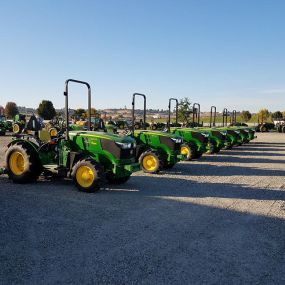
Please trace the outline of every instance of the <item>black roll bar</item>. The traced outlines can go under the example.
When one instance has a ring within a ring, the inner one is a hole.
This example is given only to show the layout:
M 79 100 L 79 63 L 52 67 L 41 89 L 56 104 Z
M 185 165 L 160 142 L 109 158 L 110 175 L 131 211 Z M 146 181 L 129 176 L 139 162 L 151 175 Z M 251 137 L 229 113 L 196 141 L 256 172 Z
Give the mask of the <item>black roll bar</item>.
M 211 106 L 210 119 L 210 127 L 213 127 L 211 126 L 215 127 L 216 125 L 216 106 Z
M 143 122 L 143 126 L 145 129 L 146 121 L 146 95 L 144 94 L 138 93 L 134 93 L 132 99 L 132 134 L 134 137 L 134 133 L 135 127 L 134 128 L 135 122 L 135 98 L 136 96 L 140 96 L 144 98 L 144 105 Z
M 88 129 L 90 132 L 91 128 L 91 88 L 89 84 L 89 83 L 82 81 L 73 79 L 69 79 L 65 81 L 65 89 L 64 93 L 65 99 L 65 106 L 66 124 L 66 140 L 70 139 L 69 138 L 69 118 L 68 101 L 68 84 L 71 82 L 86 85 L 88 89 Z
M 195 123 L 195 119 L 197 120 L 197 124 L 199 127 L 200 121 L 200 104 L 198 103 L 194 103 L 193 106 L 193 123 Z M 197 106 L 198 108 L 195 107 Z
M 168 117 L 168 132 L 170 132 L 170 123 L 171 117 L 170 119 L 171 115 L 171 102 L 174 101 L 176 102 L 176 113 L 175 122 L 177 127 L 178 119 L 178 99 L 174 98 L 170 98 L 169 101 L 168 110 L 169 108 Z

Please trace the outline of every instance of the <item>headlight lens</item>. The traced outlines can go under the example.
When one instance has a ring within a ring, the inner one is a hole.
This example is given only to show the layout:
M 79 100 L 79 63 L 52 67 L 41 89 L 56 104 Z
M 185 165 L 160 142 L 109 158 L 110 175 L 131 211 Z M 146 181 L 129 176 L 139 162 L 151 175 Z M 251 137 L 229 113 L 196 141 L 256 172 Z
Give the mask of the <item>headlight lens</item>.
M 183 139 L 181 138 L 171 138 L 175 143 L 180 144 L 178 143 L 183 143 Z
M 240 134 L 240 131 L 235 131 L 235 133 Z
M 220 132 L 221 134 L 226 136 L 227 134 L 227 132 L 226 131 L 222 131 Z
M 205 137 L 209 137 L 209 133 L 200 133 Z
M 132 147 L 132 143 L 128 143 L 116 142 L 116 143 L 120 148 L 125 149 L 131 149 Z

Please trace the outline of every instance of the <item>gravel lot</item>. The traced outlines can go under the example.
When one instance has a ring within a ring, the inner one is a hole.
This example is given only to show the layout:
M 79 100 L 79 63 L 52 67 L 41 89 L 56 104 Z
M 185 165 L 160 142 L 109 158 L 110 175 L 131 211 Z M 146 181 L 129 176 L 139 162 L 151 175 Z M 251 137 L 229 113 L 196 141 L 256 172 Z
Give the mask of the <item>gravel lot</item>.
M 46 181 L 42 180 L 33 185 L 16 185 L 10 182 L 5 175 L 0 177 L 0 284 L 160 284 L 285 284 L 285 135 L 276 133 L 258 134 L 258 139 L 247 145 L 212 156 L 205 156 L 196 161 L 180 163 L 170 171 L 154 176 L 137 173 L 123 186 L 103 190 L 95 194 L 87 194 L 78 192 L 71 182 L 62 180 Z M 10 137 L 0 137 L 0 160 L 3 165 L 3 151 Z

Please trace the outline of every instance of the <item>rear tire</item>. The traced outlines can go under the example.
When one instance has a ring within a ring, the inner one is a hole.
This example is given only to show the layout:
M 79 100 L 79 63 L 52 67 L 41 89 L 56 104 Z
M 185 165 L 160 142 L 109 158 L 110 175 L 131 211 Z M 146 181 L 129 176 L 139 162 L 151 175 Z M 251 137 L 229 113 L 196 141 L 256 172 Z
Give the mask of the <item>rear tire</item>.
M 6 154 L 6 166 L 9 178 L 15 183 L 24 183 L 35 182 L 38 178 L 42 171 L 42 166 L 37 153 L 34 149 L 23 144 L 24 145 L 14 145 L 9 147 Z
M 73 179 L 74 182 L 79 190 L 84 192 L 91 193 L 95 192 L 100 190 L 102 182 L 102 179 L 103 173 L 99 164 L 93 160 L 91 159 L 83 159 L 81 160 L 80 160 L 73 166 L 71 175 Z
M 12 126 L 13 132 L 15 134 L 20 134 L 21 133 L 23 129 L 21 125 L 17 123 L 13 124 L 13 128 Z
M 162 170 L 164 166 L 162 157 L 161 157 L 159 153 L 149 150 L 142 153 L 139 158 L 139 162 L 143 171 L 146 173 L 157 173 L 161 170 Z

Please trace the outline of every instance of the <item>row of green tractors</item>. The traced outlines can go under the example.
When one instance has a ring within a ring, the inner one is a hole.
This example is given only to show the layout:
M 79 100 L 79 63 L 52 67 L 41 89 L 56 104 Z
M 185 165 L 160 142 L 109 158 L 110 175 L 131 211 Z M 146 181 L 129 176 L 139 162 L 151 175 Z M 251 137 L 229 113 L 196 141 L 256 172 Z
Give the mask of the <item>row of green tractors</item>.
M 31 118 L 28 124 L 29 132 L 18 135 L 9 143 L 6 153 L 6 166 L 5 171 L 0 169 L 0 173 L 5 172 L 14 183 L 28 183 L 35 182 L 41 174 L 55 174 L 63 178 L 72 178 L 80 191 L 93 192 L 99 190 L 106 182 L 113 183 L 124 183 L 129 179 L 132 173 L 141 170 L 147 173 L 155 174 L 162 170 L 171 168 L 181 160 L 189 160 L 198 158 L 205 153 L 216 153 L 224 148 L 228 148 L 248 142 L 254 138 L 254 130 L 246 127 L 234 126 L 234 114 L 231 127 L 227 127 L 228 110 L 224 110 L 224 122 L 223 127 L 216 127 L 216 107 L 211 107 L 211 120 L 210 127 L 203 127 L 200 123 L 200 105 L 195 102 L 193 110 L 193 124 L 192 128 L 179 126 L 177 117 L 178 103 L 177 98 L 170 98 L 168 106 L 169 110 L 169 116 L 166 129 L 154 130 L 147 129 L 146 116 L 146 94 L 134 93 L 132 97 L 132 125 L 128 133 L 121 135 L 108 132 L 103 122 L 96 130 L 92 129 L 91 106 L 91 86 L 86 82 L 72 79 L 68 79 L 65 83 L 64 95 L 65 99 L 65 120 L 64 127 L 58 129 L 53 133 L 47 128 L 43 128 L 37 121 L 35 117 Z M 88 97 L 88 116 L 87 125 L 84 130 L 74 127 L 69 121 L 69 87 L 72 82 L 87 87 Z M 143 119 L 135 123 L 135 106 L 137 98 L 142 98 L 144 103 Z M 176 102 L 176 115 L 175 122 L 171 122 L 171 105 L 172 101 Z

